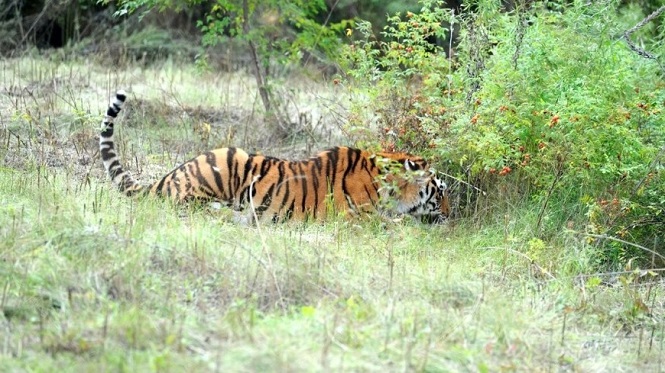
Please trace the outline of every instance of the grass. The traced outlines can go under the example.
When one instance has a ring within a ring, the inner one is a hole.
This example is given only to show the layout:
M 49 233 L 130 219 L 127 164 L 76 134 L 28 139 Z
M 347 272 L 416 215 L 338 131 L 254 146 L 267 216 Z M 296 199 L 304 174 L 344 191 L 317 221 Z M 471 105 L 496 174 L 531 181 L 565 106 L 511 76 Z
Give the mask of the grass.
M 199 206 L 179 207 L 158 199 L 134 200 L 122 197 L 109 185 L 97 155 L 95 135 L 110 92 L 129 82 L 142 104 L 128 109 L 133 119 L 120 122 L 119 154 L 142 179 L 152 179 L 222 138 L 202 139 L 196 129 L 200 116 L 179 120 L 177 107 L 242 114 L 243 125 L 260 123 L 249 101 L 222 93 L 231 85 L 251 87 L 251 77 L 203 75 L 188 67 L 114 71 L 77 61 L 57 64 L 39 58 L 3 61 L 2 85 L 1 112 L 0 145 L 0 310 L 0 371 L 604 371 L 664 371 L 663 285 L 648 273 L 593 274 L 594 247 L 567 231 L 547 242 L 537 240 L 529 230 L 538 218 L 539 206 L 511 206 L 479 226 L 462 220 L 437 228 L 408 222 L 334 221 L 327 224 L 263 225 L 260 229 L 235 225 L 221 212 Z M 265 153 L 279 154 L 285 149 L 264 149 Z M 325 96 L 319 92 L 305 91 L 311 97 Z

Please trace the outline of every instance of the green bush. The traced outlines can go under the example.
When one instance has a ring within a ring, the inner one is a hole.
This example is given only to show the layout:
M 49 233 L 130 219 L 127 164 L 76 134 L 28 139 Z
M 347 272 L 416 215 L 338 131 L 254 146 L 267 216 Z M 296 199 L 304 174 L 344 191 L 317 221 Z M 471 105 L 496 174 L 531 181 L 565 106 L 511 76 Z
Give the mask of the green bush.
M 575 228 L 604 250 L 601 262 L 622 263 L 635 256 L 649 257 L 621 240 L 662 250 L 665 227 L 665 179 L 662 175 L 665 140 L 662 112 L 665 101 L 665 86 L 659 64 L 632 51 L 621 38 L 630 19 L 643 19 L 636 8 L 618 9 L 614 2 L 584 3 L 545 8 L 538 4 L 506 13 L 492 2 L 480 2 L 458 19 L 434 1 L 424 1 L 421 13 L 392 16 L 384 32 L 386 41 L 378 41 L 371 35 L 369 26 L 361 24 L 358 31 L 365 37 L 348 47 L 346 60 L 355 84 L 370 91 L 369 104 L 379 115 L 380 125 L 373 130 L 379 132 L 381 145 L 431 154 L 447 171 L 489 193 L 499 207 L 506 198 L 509 204 L 525 203 L 539 206 L 540 213 L 534 224 L 534 234 L 546 237 L 561 231 L 566 226 Z M 440 36 L 447 31 L 440 25 L 461 23 L 461 35 L 452 60 L 439 48 L 426 42 L 432 33 Z M 477 210 L 467 206 L 459 215 L 502 212 L 497 209 Z M 662 50 L 662 37 L 647 45 L 657 52 Z M 356 111 L 361 112 L 369 103 L 362 102 Z M 602 239 L 606 234 L 622 241 Z M 368 120 L 357 113 L 358 121 Z

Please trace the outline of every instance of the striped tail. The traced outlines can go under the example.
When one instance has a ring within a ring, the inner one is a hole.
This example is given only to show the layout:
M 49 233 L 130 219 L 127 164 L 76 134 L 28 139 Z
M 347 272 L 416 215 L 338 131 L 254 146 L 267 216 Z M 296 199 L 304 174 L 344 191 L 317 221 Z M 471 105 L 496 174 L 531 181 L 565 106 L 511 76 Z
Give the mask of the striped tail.
M 117 185 L 120 191 L 126 195 L 131 196 L 145 189 L 145 188 L 132 178 L 131 174 L 127 171 L 123 170 L 120 160 L 115 151 L 113 138 L 114 126 L 113 122 L 119 113 L 126 98 L 126 94 L 124 90 L 119 90 L 112 99 L 102 123 L 102 130 L 100 136 L 100 154 L 106 170 L 113 183 Z

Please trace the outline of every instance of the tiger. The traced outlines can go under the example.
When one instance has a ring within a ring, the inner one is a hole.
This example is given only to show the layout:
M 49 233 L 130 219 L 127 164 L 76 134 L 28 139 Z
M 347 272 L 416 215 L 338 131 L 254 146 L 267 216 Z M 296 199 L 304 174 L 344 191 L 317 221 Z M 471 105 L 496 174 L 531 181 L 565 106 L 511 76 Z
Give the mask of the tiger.
M 292 161 L 256 154 L 249 154 L 240 148 L 228 147 L 209 151 L 190 159 L 166 174 L 160 180 L 148 185 L 140 184 L 123 167 L 115 149 L 114 136 L 114 122 L 128 97 L 124 90 L 119 90 L 112 99 L 103 120 L 99 144 L 99 150 L 107 175 L 125 196 L 146 195 L 163 196 L 177 202 L 196 200 L 218 202 L 245 216 L 237 219 L 246 223 L 250 220 L 278 222 L 290 220 L 325 219 L 332 204 L 333 211 L 354 216 L 374 211 L 393 216 L 412 216 L 428 223 L 442 223 L 448 218 L 450 209 L 446 183 L 437 177 L 435 172 L 422 157 L 400 152 L 372 152 L 349 147 L 334 147 L 323 151 L 308 159 Z

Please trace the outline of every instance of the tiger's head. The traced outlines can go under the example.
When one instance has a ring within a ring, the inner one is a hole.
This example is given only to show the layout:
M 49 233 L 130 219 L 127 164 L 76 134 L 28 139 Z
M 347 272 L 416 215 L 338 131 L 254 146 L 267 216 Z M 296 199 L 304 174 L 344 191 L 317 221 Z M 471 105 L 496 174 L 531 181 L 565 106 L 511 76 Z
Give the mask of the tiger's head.
M 420 217 L 421 221 L 434 224 L 441 224 L 445 222 L 450 215 L 450 209 L 447 184 L 436 176 L 435 170 L 428 170 L 430 174 L 420 190 L 419 195 L 418 204 L 413 207 L 414 211 L 409 214 Z
M 388 193 L 392 200 L 396 202 L 392 210 L 399 214 L 407 214 L 415 217 L 426 223 L 441 224 L 450 216 L 450 208 L 447 188 L 447 184 L 436 176 L 436 172 L 420 157 L 409 156 L 398 160 L 403 168 L 400 173 L 389 172 L 385 180 L 386 184 L 395 186 L 397 188 L 390 188 Z

